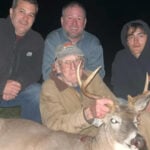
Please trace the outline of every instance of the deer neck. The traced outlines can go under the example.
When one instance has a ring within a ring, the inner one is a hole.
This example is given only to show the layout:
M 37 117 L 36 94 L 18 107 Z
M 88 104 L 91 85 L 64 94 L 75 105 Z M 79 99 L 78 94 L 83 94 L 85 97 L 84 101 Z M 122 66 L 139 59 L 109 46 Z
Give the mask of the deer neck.
M 132 148 L 130 148 L 126 145 L 121 144 L 114 140 L 114 139 L 109 133 L 108 135 L 106 129 L 105 131 L 105 126 L 102 125 L 99 130 L 97 134 L 93 140 L 91 146 L 92 144 L 91 149 L 92 150 L 132 150 Z
M 100 130 L 98 131 L 96 136 L 95 137 L 94 139 L 93 137 L 92 146 L 92 150 L 115 150 L 114 147 L 114 140 L 111 138 L 109 137 L 112 135 L 107 135 L 107 131 L 105 130 L 105 126 L 104 125 L 100 125 L 102 126 L 98 129 Z

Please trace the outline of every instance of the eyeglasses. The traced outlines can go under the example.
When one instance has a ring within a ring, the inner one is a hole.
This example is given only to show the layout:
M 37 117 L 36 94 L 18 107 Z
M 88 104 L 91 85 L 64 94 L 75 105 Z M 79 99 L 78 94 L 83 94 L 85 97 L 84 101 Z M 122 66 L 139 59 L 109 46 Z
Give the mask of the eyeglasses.
M 73 64 L 77 66 L 77 64 L 78 66 L 80 62 L 84 60 L 82 57 L 80 57 L 74 60 L 61 60 L 60 63 L 61 64 L 65 65 L 65 67 L 69 67 Z

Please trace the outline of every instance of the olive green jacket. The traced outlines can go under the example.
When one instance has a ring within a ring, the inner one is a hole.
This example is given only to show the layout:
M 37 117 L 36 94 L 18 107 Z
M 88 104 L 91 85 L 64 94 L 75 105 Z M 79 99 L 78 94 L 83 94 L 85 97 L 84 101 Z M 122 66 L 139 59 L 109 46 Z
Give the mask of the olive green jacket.
M 51 79 L 47 80 L 43 83 L 42 88 L 40 102 L 40 107 L 42 119 L 43 124 L 47 126 L 49 128 L 56 131 L 65 131 L 65 132 L 81 134 L 94 136 L 97 130 L 97 128 L 87 122 L 84 117 L 83 113 L 83 109 L 90 105 L 95 100 L 91 100 L 82 94 L 79 89 L 73 88 L 75 87 L 70 87 L 57 78 L 57 77 L 54 73 L 51 77 Z M 97 94 L 100 98 L 105 97 L 115 100 L 116 98 L 113 94 L 108 88 L 98 74 L 92 81 L 87 88 L 87 90 L 91 93 Z M 84 81 L 87 77 L 87 73 L 84 73 L 83 78 Z

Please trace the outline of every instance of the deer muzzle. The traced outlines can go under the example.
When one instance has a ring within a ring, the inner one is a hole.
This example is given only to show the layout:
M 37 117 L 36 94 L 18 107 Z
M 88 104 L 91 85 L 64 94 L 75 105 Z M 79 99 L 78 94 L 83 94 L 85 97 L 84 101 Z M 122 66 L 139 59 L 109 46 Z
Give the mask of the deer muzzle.
M 146 144 L 146 142 L 143 137 L 139 134 L 137 134 L 136 137 L 131 140 L 130 147 L 135 147 L 139 150 L 148 150 Z

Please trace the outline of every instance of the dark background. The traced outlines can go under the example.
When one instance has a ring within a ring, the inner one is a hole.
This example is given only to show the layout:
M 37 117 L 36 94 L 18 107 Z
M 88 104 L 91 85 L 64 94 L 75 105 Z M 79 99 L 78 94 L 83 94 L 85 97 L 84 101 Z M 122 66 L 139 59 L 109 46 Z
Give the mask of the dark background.
M 106 75 L 105 79 L 106 83 L 110 84 L 109 83 L 111 75 L 111 65 L 115 55 L 117 51 L 121 49 L 122 47 L 120 40 L 120 32 L 123 25 L 125 23 L 131 20 L 137 19 L 141 19 L 145 21 L 149 24 L 150 24 L 150 6 L 147 1 L 143 0 L 140 1 L 136 0 L 81 0 L 77 0 L 80 2 L 84 5 L 87 11 L 87 17 L 88 21 L 87 23 L 86 30 L 96 35 L 100 40 L 103 46 L 104 50 L 104 55 Z M 36 19 L 35 23 L 33 26 L 33 28 L 41 33 L 44 38 L 45 38 L 48 33 L 53 30 L 61 26 L 60 25 L 61 9 L 63 4 L 69 1 L 70 0 L 38 0 L 39 4 L 39 12 Z M 11 7 L 12 0 L 0 0 L 0 17 L 5 17 L 7 16 L 9 12 L 9 8 Z

